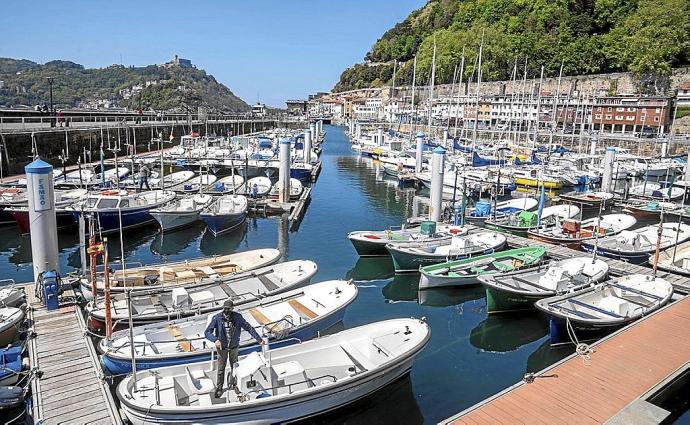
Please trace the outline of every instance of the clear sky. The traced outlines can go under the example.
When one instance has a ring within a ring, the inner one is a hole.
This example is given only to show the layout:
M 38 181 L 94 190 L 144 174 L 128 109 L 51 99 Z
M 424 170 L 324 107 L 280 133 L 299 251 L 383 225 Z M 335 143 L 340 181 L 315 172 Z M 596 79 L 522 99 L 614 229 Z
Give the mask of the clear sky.
M 424 4 L 424 0 L 251 0 L 234 1 L 120 0 L 115 1 L 73 0 L 53 1 L 3 0 L 0 16 L 0 57 L 23 58 L 42 63 L 55 59 L 70 60 L 88 67 L 104 67 L 114 63 L 137 66 L 164 63 L 177 54 L 210 73 L 250 104 L 259 100 L 273 106 L 285 107 L 284 100 L 292 98 L 305 98 L 307 94 L 330 90 L 346 67 L 363 60 L 364 55 L 378 38 L 388 29 Z

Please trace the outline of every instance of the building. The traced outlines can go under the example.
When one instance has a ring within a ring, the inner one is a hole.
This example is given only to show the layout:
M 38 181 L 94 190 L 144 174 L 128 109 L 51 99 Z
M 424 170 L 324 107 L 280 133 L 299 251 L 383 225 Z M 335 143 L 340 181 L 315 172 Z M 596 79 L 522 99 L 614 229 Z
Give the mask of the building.
M 182 68 L 192 68 L 193 66 L 191 60 L 187 59 L 180 58 L 177 54 L 175 54 L 173 60 L 162 65 L 162 66 L 170 68 L 171 67 L 176 66 Z
M 679 108 L 686 107 L 690 107 L 690 82 L 687 82 L 680 84 L 677 90 L 676 96 L 677 100 L 677 105 Z M 2 88 L 2 81 L 0 81 L 0 88 Z
M 664 97 L 611 96 L 613 97 L 598 97 L 594 99 L 593 109 L 592 126 L 594 130 L 625 133 L 630 132 L 636 132 L 644 127 L 660 128 L 661 133 L 669 122 L 671 105 L 671 99 Z
M 286 103 L 287 107 L 288 115 L 295 116 L 301 116 L 306 115 L 307 111 L 307 100 L 287 100 Z
M 257 104 L 253 105 L 251 111 L 252 116 L 254 117 L 258 117 L 262 118 L 266 116 L 266 105 L 261 103 L 257 102 Z

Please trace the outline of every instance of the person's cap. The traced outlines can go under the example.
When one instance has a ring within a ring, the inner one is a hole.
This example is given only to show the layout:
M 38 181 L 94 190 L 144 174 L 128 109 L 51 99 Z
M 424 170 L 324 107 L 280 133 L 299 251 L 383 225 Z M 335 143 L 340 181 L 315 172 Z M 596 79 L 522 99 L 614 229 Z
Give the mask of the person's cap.
M 226 310 L 231 310 L 234 308 L 234 304 L 232 300 L 226 300 L 223 305 L 223 309 Z

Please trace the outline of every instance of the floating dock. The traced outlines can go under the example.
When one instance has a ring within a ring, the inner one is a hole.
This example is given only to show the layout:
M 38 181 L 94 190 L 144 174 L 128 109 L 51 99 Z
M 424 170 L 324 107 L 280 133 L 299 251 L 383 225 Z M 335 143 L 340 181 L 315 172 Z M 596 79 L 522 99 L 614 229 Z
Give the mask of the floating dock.
M 29 340 L 29 355 L 31 368 L 36 368 L 42 372 L 42 376 L 32 381 L 33 417 L 35 423 L 54 424 L 119 424 L 123 423 L 106 382 L 102 379 L 103 375 L 95 348 L 86 333 L 86 326 L 79 307 L 75 304 L 73 291 L 66 291 L 61 300 L 61 306 L 58 310 L 48 311 L 34 296 L 34 284 L 27 284 L 25 288 L 29 305 L 29 320 L 36 335 Z
M 586 361 L 576 354 L 536 374 L 532 383 L 521 382 L 488 399 L 477 404 L 442 422 L 448 424 L 514 424 L 525 423 L 554 424 L 558 423 L 599 424 L 608 422 L 612 424 L 635 423 L 658 423 L 660 410 L 653 405 L 639 402 L 640 398 L 690 361 L 690 339 L 687 334 L 690 327 L 690 298 L 686 297 L 681 300 L 674 302 L 591 346 L 593 352 Z

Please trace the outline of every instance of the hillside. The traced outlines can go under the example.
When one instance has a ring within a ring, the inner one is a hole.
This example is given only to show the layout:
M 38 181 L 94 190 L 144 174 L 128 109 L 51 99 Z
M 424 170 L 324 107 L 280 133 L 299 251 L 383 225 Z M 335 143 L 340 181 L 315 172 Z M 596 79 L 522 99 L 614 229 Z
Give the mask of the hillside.
M 246 103 L 232 93 L 229 89 L 203 70 L 189 67 L 151 65 L 144 67 L 127 67 L 120 65 L 112 65 L 105 68 L 87 69 L 81 65 L 67 61 L 55 60 L 42 65 L 26 60 L 0 58 L 0 80 L 4 80 L 4 88 L 0 89 L 0 105 L 8 106 L 17 105 L 41 105 L 49 103 L 49 86 L 48 77 L 53 77 L 53 100 L 56 107 L 92 106 L 108 102 L 113 106 L 162 110 L 178 109 L 183 110 L 187 107 L 194 109 L 202 105 L 218 111 L 245 111 L 250 108 Z
M 474 75 L 481 36 L 484 32 L 483 80 L 510 79 L 516 59 L 521 70 L 527 57 L 528 76 L 537 76 L 543 64 L 547 76 L 557 76 L 562 62 L 564 75 L 574 75 L 629 71 L 649 81 L 669 75 L 672 67 L 690 64 L 690 2 L 685 0 L 430 0 L 424 7 L 411 13 L 405 20 L 386 32 L 365 55 L 365 64 L 357 64 L 345 70 L 333 90 L 340 91 L 386 85 L 392 80 L 394 59 L 403 62 L 395 84 L 410 84 L 412 79 L 412 58 L 418 55 L 418 76 L 424 85 L 429 75 L 434 38 L 437 45 L 437 82 L 452 82 L 454 67 L 460 65 L 463 48 L 466 57 L 464 80 Z

